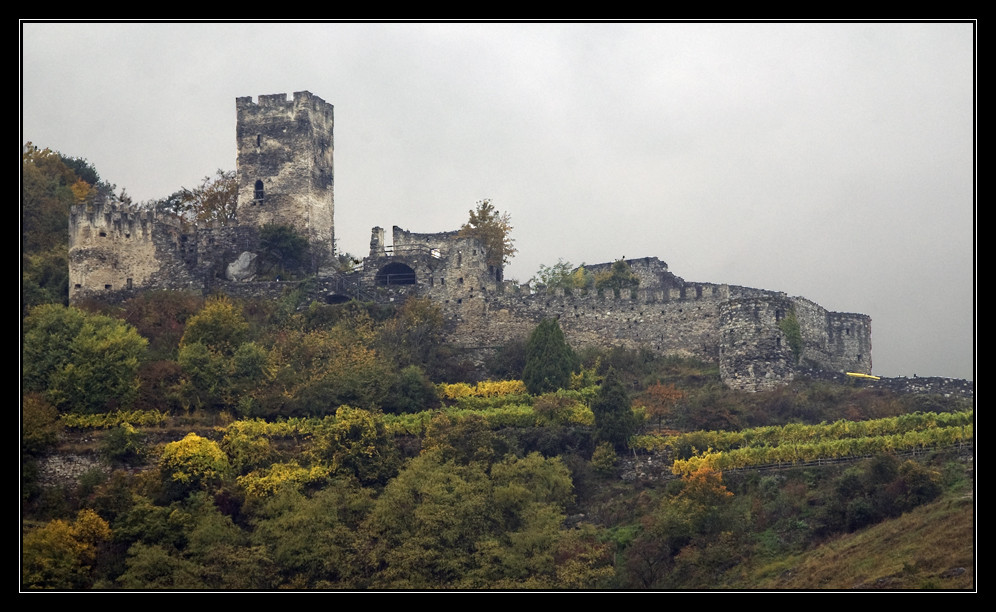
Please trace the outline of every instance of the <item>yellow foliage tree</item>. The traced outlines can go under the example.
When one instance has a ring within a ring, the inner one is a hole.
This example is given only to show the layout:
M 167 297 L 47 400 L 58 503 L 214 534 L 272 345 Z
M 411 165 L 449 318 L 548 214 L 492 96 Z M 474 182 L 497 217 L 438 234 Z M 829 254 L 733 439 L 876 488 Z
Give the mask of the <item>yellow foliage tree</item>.
M 111 530 L 107 522 L 91 509 L 84 509 L 79 512 L 75 521 L 71 524 L 59 519 L 54 520 L 39 528 L 25 533 L 23 540 L 22 574 L 23 586 L 30 589 L 67 589 L 86 588 L 90 584 L 89 572 L 96 559 L 98 544 L 111 540 Z
M 181 440 L 165 444 L 159 466 L 164 480 L 191 489 L 199 488 L 203 489 L 215 484 L 229 474 L 230 466 L 228 458 L 217 443 L 190 432 Z
M 460 236 L 475 237 L 481 241 L 487 253 L 487 264 L 497 269 L 501 269 L 517 253 L 517 249 L 513 246 L 514 241 L 510 235 L 512 228 L 509 213 L 502 213 L 493 206 L 490 199 L 485 199 L 477 202 L 477 208 L 469 211 L 470 215 L 468 222 L 461 227 Z

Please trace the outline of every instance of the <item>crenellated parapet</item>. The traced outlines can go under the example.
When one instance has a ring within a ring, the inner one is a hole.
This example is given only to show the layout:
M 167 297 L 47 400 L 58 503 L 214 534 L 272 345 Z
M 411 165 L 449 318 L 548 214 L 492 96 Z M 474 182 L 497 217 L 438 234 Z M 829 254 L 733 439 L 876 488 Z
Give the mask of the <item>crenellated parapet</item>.
M 106 199 L 75 206 L 70 210 L 69 231 L 69 288 L 71 301 L 82 297 L 134 291 L 145 288 L 188 288 L 196 283 L 188 270 L 197 259 L 197 236 L 195 227 L 178 216 L 156 212 L 153 208 L 125 204 Z

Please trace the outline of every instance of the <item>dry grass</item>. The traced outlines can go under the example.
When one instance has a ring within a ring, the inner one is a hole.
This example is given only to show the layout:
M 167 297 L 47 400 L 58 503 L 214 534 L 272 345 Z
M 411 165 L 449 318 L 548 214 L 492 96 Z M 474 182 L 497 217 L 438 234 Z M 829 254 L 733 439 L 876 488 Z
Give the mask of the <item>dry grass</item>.
M 962 493 L 945 497 L 896 518 L 854 533 L 839 537 L 809 552 L 780 560 L 761 568 L 751 580 L 753 589 L 947 589 L 970 590 L 975 588 L 974 504 L 971 494 Z

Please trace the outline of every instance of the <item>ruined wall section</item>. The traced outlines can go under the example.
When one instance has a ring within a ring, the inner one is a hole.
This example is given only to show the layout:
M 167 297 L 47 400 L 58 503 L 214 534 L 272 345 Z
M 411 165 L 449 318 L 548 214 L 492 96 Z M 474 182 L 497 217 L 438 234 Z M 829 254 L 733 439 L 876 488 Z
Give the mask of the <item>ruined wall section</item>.
M 871 356 L 871 319 L 867 315 L 831 312 L 810 300 L 800 297 L 792 297 L 792 306 L 799 322 L 804 344 L 803 352 L 799 361 L 803 364 L 812 364 L 831 371 L 842 372 L 846 371 L 870 374 L 872 365 Z
M 724 303 L 720 310 L 719 323 L 721 338 L 719 361 L 721 379 L 731 388 L 753 392 L 770 389 L 791 381 L 795 374 L 796 358 L 787 339 L 778 324 L 792 308 L 793 304 L 790 298 L 781 294 L 770 294 L 735 298 Z
M 128 291 L 150 288 L 186 290 L 200 286 L 193 272 L 197 260 L 198 237 L 194 228 L 177 217 L 157 213 L 153 210 L 104 200 L 88 205 L 76 205 L 70 210 L 69 233 L 69 270 L 70 300 L 91 296 L 108 297 L 115 292 Z
M 791 381 L 801 368 L 818 368 L 835 372 L 871 373 L 870 318 L 865 315 L 831 312 L 811 301 L 800 297 L 789 297 L 779 293 L 753 290 L 750 296 L 732 298 L 722 306 L 720 324 L 722 337 L 719 361 L 721 378 L 732 388 L 753 391 L 769 389 Z M 798 356 L 780 323 L 792 314 L 797 318 L 802 343 Z
M 488 266 L 483 245 L 475 238 L 460 236 L 458 231 L 431 233 L 414 233 L 395 226 L 393 230 L 393 247 L 384 244 L 384 230 L 378 227 L 372 229 L 370 256 L 364 260 L 362 285 L 380 292 L 388 291 L 397 294 L 415 293 L 433 299 L 445 308 L 451 303 L 458 305 L 467 300 L 498 291 L 501 286 Z
M 829 312 L 819 305 L 805 298 L 797 297 L 791 299 L 790 308 L 799 324 L 803 342 L 803 348 L 798 360 L 799 364 L 825 364 L 831 362 L 831 353 L 829 343 Z
M 333 254 L 334 228 L 333 105 L 306 91 L 294 93 L 290 101 L 285 94 L 261 95 L 255 104 L 250 96 L 237 98 L 237 168 L 238 196 L 237 213 L 240 224 L 258 227 L 269 224 L 290 225 L 307 237 L 319 262 L 327 260 Z
M 258 227 L 232 224 L 217 224 L 209 227 L 197 227 L 197 257 L 192 272 L 202 282 L 205 293 L 221 290 L 232 291 L 224 288 L 234 283 L 225 283 L 228 264 L 233 262 L 244 252 L 254 253 L 258 250 L 259 232 Z
M 863 314 L 850 313 L 828 312 L 828 336 L 829 358 L 824 368 L 834 371 L 846 371 L 871 374 L 872 366 L 871 317 Z
M 625 259 L 631 270 L 640 281 L 639 288 L 643 289 L 662 290 L 670 295 L 676 291 L 679 299 L 684 298 L 684 289 L 685 281 L 670 272 L 666 263 L 655 256 L 635 259 Z M 586 265 L 585 270 L 596 275 L 603 273 L 611 273 L 614 262 Z

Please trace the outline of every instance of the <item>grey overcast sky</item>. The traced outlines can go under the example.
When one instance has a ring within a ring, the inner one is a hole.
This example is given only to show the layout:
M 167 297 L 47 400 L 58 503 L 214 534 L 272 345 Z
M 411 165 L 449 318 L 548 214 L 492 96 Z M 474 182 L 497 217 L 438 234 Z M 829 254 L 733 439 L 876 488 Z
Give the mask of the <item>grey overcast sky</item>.
M 657 255 L 684 280 L 752 286 L 806 297 L 829 309 L 872 316 L 874 374 L 974 378 L 975 202 L 975 24 L 946 23 L 466 24 L 22 23 L 22 140 L 90 160 L 105 179 L 139 200 L 157 199 L 235 163 L 235 97 L 307 90 L 335 105 L 335 219 L 339 250 L 365 255 L 373 225 L 429 232 L 457 229 L 477 201 L 486 197 L 511 214 L 518 253 L 505 276 L 523 281 L 560 258 L 578 264 Z

